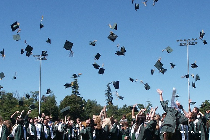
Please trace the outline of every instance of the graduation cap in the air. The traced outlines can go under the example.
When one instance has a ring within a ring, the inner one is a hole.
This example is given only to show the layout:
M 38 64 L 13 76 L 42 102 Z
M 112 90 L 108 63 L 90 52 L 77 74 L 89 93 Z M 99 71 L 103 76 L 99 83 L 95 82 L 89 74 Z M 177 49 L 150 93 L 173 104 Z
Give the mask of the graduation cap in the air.
M 135 0 L 132 0 L 132 5 L 134 1 Z
M 197 74 L 196 73 L 195 81 L 200 80 L 200 76 Z
M 191 66 L 193 68 L 197 68 L 198 66 L 197 67 L 196 63 L 192 63 Z
M 49 38 L 45 41 L 50 44 L 51 44 L 51 39 Z
M 73 43 L 67 40 L 66 40 L 63 48 L 67 49 L 65 50 L 70 50 L 70 55 L 73 55 L 72 46 L 73 48 Z
M 21 39 L 19 34 L 15 34 L 17 35 L 13 35 L 13 39 L 17 41 L 19 41 Z
M 41 22 L 40 25 L 40 29 L 44 27 L 44 26 Z
M 64 85 L 66 89 L 67 88 L 68 88 L 72 86 L 72 83 L 67 83 Z
M 16 73 L 15 71 L 15 76 L 14 74 L 13 79 L 16 79 L 17 78 Z
M 117 23 L 114 23 L 113 27 L 110 23 L 109 26 L 110 28 L 116 30 L 117 30 Z
M 36 108 L 34 104 L 33 104 L 29 106 L 29 109 L 32 110 Z
M 96 41 L 98 40 L 93 40 L 95 41 L 91 41 L 90 40 L 89 45 L 95 46 L 96 45 Z
M 196 88 L 195 83 L 196 82 L 192 82 L 192 87 L 195 88 Z
M 132 82 L 135 82 L 133 81 L 137 82 L 137 78 L 136 80 L 130 77 L 129 76 L 129 80 Z
M 109 37 L 108 35 L 108 39 L 114 42 L 118 36 L 111 31 Z
M 189 74 L 187 74 L 181 77 L 182 78 L 189 78 Z
M 200 33 L 200 37 L 198 38 L 202 39 L 203 39 L 203 38 L 205 34 L 203 29 Z
M 119 89 L 119 81 L 113 81 L 113 86 L 116 88 L 114 89 Z
M 191 101 L 190 104 L 192 105 L 196 104 L 196 102 Z
M 0 85 L 0 90 L 4 87 Z
M 151 69 L 151 75 L 155 74 L 154 73 L 154 69 Z
M 203 43 L 204 45 L 208 43 L 207 42 L 206 40 L 203 40 Z
M 139 4 L 135 3 L 135 8 L 136 12 L 138 8 L 139 10 Z
M 145 5 L 143 6 L 147 6 L 147 1 L 149 0 L 144 0 L 142 3 Z
M 24 52 L 24 49 L 21 49 L 21 54 L 25 53 Z
M 176 65 L 172 63 L 170 63 L 171 67 L 172 70 Z
M 5 76 L 3 72 L 1 72 L 0 75 L 0 80 L 2 80 Z
M 93 65 L 95 69 L 99 69 L 100 67 L 97 63 L 93 63 L 95 64 L 91 64 Z
M 101 54 L 99 53 L 98 52 L 95 56 L 95 60 L 98 60 L 100 58 Z
M 26 98 L 29 99 L 30 97 L 30 95 L 28 94 L 26 94 Z
M 43 16 L 42 16 L 40 24 L 40 29 L 44 27 L 43 23 L 42 25 Z
M 16 20 L 16 22 L 14 22 L 11 26 L 12 31 L 14 31 L 19 28 L 20 22 L 19 24 Z
M 103 67 L 99 69 L 98 74 L 104 74 L 105 69 Z
M 116 51 L 115 55 L 116 53 L 118 56 L 121 55 L 125 55 L 126 50 L 124 46 L 122 47 L 121 47 L 120 51 Z
M 168 53 L 170 53 L 174 50 L 169 46 L 167 47 L 166 48 L 162 50 L 162 53 L 165 49 Z
M 46 94 L 50 94 L 52 92 L 51 89 L 47 89 L 47 90 Z
M 26 49 L 25 47 L 26 55 L 27 56 L 29 57 L 32 53 L 33 47 L 32 47 L 29 45 L 27 45 Z
M 157 1 L 158 3 L 158 0 L 153 0 L 153 7 Z
M 3 48 L 2 52 L 1 50 L 0 53 L 3 59 L 5 57 L 5 53 Z
M 141 83 L 145 84 L 144 85 L 145 89 L 148 90 L 150 89 L 150 87 L 148 83 L 143 83 L 143 82 L 141 79 Z
M 130 106 L 130 109 L 133 110 L 134 108 L 134 112 L 138 112 L 138 111 L 137 107 Z
M 157 59 L 159 60 L 155 63 L 154 67 L 155 66 L 159 71 L 160 72 L 163 74 L 168 70 L 166 69 L 165 68 L 164 70 L 163 65 L 160 60 L 162 59 Z

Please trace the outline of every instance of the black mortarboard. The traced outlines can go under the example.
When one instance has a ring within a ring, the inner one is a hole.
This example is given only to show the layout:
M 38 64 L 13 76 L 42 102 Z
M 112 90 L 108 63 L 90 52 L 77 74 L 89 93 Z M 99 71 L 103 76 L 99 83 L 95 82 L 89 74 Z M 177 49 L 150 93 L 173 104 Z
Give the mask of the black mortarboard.
M 195 88 L 196 88 L 195 83 L 196 82 L 192 82 L 192 87 Z
M 135 8 L 136 12 L 138 8 L 139 10 L 139 4 L 135 3 Z
M 24 49 L 21 49 L 21 54 L 25 53 L 24 52 Z
M 162 51 L 166 50 L 169 54 L 170 53 L 174 50 L 169 46 L 167 47 L 163 50 Z
M 134 107 L 130 106 L 130 109 L 133 110 L 134 108 L 134 112 L 138 112 L 138 111 L 137 107 Z
M 77 78 L 78 77 L 77 74 L 73 74 L 73 76 L 72 74 L 73 78 Z
M 168 70 L 163 68 L 159 71 L 163 74 Z
M 112 32 L 110 32 L 110 36 L 109 34 L 108 39 L 109 39 L 114 42 L 118 36 Z
M 189 74 L 187 74 L 181 77 L 182 78 L 189 78 Z
M 202 39 L 203 39 L 203 38 L 205 34 L 203 29 L 200 33 L 200 37 L 198 38 Z
M 3 57 L 5 57 L 5 53 L 3 48 L 2 52 L 1 50 L 0 53 L 2 56 Z
M 112 30 L 113 29 L 117 30 L 117 23 L 114 23 L 114 25 L 112 27 L 110 23 L 109 26 Z
M 154 69 L 151 69 L 151 75 L 155 74 L 154 73 Z
M 41 57 L 42 56 L 48 56 L 47 51 L 42 51 Z
M 30 97 L 30 95 L 28 94 L 26 94 L 26 98 L 29 99 Z
M 141 83 L 143 83 L 146 90 L 149 90 L 150 88 L 149 84 L 147 83 L 144 84 L 142 80 Z
M 96 41 L 98 40 L 93 40 L 95 41 L 91 41 L 90 40 L 89 45 L 95 46 L 96 45 Z
M 5 76 L 3 72 L 1 72 L 0 75 L 0 80 L 2 80 Z
M 95 64 L 91 64 L 93 65 L 95 69 L 99 69 L 100 67 L 97 63 L 93 63 Z
M 14 31 L 19 28 L 19 24 L 20 25 L 17 21 L 15 22 L 11 25 L 12 32 L 13 31 Z
M 44 27 L 44 26 L 41 22 L 40 25 L 40 29 Z
M 99 53 L 98 52 L 95 56 L 95 60 L 98 60 L 100 58 L 101 54 Z
M 196 73 L 195 81 L 200 80 L 200 76 L 197 74 Z
M 51 89 L 47 89 L 47 90 L 46 94 L 50 94 L 51 93 Z
M 19 102 L 19 106 L 23 106 L 23 101 L 21 99 Z
M 134 80 L 134 79 L 130 77 L 129 76 L 129 79 L 132 83 Z
M 132 0 L 132 5 L 134 1 L 135 0 Z
M 198 66 L 197 67 L 196 63 L 194 63 L 192 64 L 191 65 L 192 68 L 197 68 Z
M 176 65 L 172 63 L 170 63 L 171 67 L 172 70 Z
M 203 40 L 204 45 L 207 44 L 207 41 L 205 40 Z
M 119 89 L 119 81 L 113 81 L 113 86 L 116 88 L 114 89 Z
M 157 1 L 158 3 L 158 0 L 153 0 L 153 7 Z
M 124 97 L 122 96 L 118 96 L 119 99 L 123 100 Z
M 45 41 L 50 44 L 51 44 L 51 39 L 49 38 Z
M 66 41 L 64 45 L 64 48 L 67 50 L 71 50 L 73 46 L 73 43 L 67 40 Z
M 72 86 L 72 84 L 71 83 L 67 83 L 64 85 L 66 89 L 67 88 L 68 88 Z
M 192 105 L 196 104 L 196 102 L 192 102 L 191 100 L 190 104 Z
M 26 49 L 25 47 L 26 55 L 27 56 L 29 57 L 32 53 L 33 47 L 32 47 L 29 45 L 27 45 Z
M 16 76 L 16 71 L 15 74 L 13 77 L 13 79 L 14 79 L 18 78 Z
M 19 34 L 15 35 L 13 35 L 13 39 L 17 41 L 19 41 L 21 39 Z
M 155 64 L 154 66 L 160 71 L 161 70 L 163 65 L 160 61 L 160 58 Z
M 115 55 L 116 53 L 118 56 L 121 55 L 125 55 L 126 50 L 124 46 L 122 47 L 121 47 L 120 51 L 116 51 Z
M 4 87 L 0 85 L 0 90 Z
M 105 69 L 104 68 L 100 68 L 98 72 L 100 74 L 104 74 Z
M 34 104 L 33 104 L 29 106 L 29 109 L 32 110 L 36 108 Z

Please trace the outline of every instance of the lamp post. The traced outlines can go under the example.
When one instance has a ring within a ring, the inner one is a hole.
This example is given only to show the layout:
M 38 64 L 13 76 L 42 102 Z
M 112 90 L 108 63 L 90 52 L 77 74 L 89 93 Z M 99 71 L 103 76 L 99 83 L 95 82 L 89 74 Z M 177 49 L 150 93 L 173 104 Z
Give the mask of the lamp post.
M 40 61 L 40 64 L 39 77 L 39 115 L 41 112 L 41 61 L 43 60 L 47 60 L 46 56 L 48 56 L 47 51 L 42 51 L 42 54 L 40 55 L 32 55 L 36 58 L 38 58 L 36 59 Z
M 187 48 L 187 73 L 186 77 L 188 80 L 188 103 L 190 99 L 190 87 L 189 72 L 189 45 L 196 45 L 197 44 L 196 40 L 197 42 L 197 38 L 194 39 L 194 38 L 190 39 L 182 39 L 184 40 L 181 39 L 176 41 L 181 43 L 178 45 L 182 46 L 186 46 Z

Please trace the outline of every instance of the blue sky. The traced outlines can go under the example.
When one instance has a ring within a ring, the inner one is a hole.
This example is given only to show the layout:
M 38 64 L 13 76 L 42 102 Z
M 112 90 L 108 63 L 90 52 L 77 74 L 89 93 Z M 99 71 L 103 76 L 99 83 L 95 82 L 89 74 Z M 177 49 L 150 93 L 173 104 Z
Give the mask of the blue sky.
M 120 81 L 119 95 L 124 96 L 124 100 L 118 100 L 114 94 L 113 104 L 120 107 L 125 104 L 130 105 L 138 103 L 146 104 L 150 100 L 153 106 L 159 106 L 158 112 L 163 112 L 159 102 L 159 96 L 155 89 L 161 88 L 164 91 L 163 96 L 165 100 L 170 100 L 173 87 L 177 88 L 177 92 L 180 96 L 178 100 L 183 104 L 185 109 L 187 109 L 188 96 L 187 83 L 187 78 L 180 78 L 187 73 L 187 50 L 185 46 L 179 46 L 177 39 L 199 38 L 199 33 L 202 29 L 206 33 L 204 37 L 208 43 L 210 30 L 209 23 L 209 9 L 210 3 L 207 1 L 202 1 L 196 0 L 192 2 L 180 0 L 172 1 L 164 0 L 160 0 L 152 7 L 153 0 L 149 0 L 146 7 L 143 5 L 141 0 L 134 0 L 134 3 L 140 3 L 140 9 L 135 12 L 134 5 L 130 0 L 93 0 L 89 1 L 85 0 L 66 0 L 58 1 L 54 0 L 36 1 L 23 0 L 18 2 L 13 0 L 8 1 L 2 0 L 0 3 L 1 11 L 0 15 L 1 19 L 0 26 L 1 33 L 0 44 L 0 51 L 4 48 L 6 57 L 0 60 L 0 72 L 5 72 L 5 78 L 0 81 L 0 84 L 6 92 L 18 93 L 20 97 L 24 96 L 31 91 L 39 91 L 39 62 L 32 56 L 39 54 L 44 50 L 48 52 L 48 61 L 42 61 L 42 94 L 44 94 L 49 87 L 52 90 L 58 103 L 67 95 L 71 95 L 71 89 L 65 89 L 64 84 L 73 81 L 72 74 L 77 73 L 82 73 L 81 77 L 78 78 L 80 95 L 85 99 L 95 100 L 102 105 L 106 105 L 105 96 L 106 85 L 110 82 L 118 80 Z M 199 106 L 203 101 L 208 100 L 209 86 L 209 81 L 210 77 L 209 73 L 210 67 L 208 63 L 210 59 L 209 52 L 209 44 L 205 45 L 198 39 L 198 44 L 194 46 L 189 46 L 189 59 L 190 65 L 196 61 L 198 68 L 194 69 L 190 68 L 190 74 L 199 74 L 201 80 L 196 82 L 196 88 L 190 87 L 191 99 L 197 102 L 195 106 Z M 13 41 L 13 36 L 17 32 L 12 32 L 10 25 L 16 21 L 20 22 L 20 31 L 21 40 L 17 41 Z M 29 57 L 20 54 L 20 50 L 26 48 L 25 39 L 33 48 L 33 54 Z M 74 53 L 74 57 L 69 57 L 69 52 L 63 48 L 66 39 L 74 44 L 72 49 Z M 160 57 L 164 68 L 168 69 L 164 75 L 158 72 L 154 65 Z M 96 62 L 100 65 L 104 64 L 105 72 L 103 75 L 99 75 L 97 70 L 91 65 Z M 118 50 L 117 44 L 125 47 L 127 51 L 124 56 L 118 56 L 114 53 Z M 113 42 L 107 39 L 108 36 L 111 30 L 119 37 Z M 109 28 L 108 23 L 113 24 L 118 23 L 118 30 L 116 31 Z M 144 85 L 140 83 L 140 79 L 151 86 L 151 90 L 145 90 Z M 169 45 L 173 50 L 172 53 L 161 51 Z M 99 60 L 94 60 L 95 54 L 100 52 L 101 56 Z M 42 15 L 44 27 L 40 30 L 39 26 Z M 97 40 L 96 46 L 90 46 L 89 41 Z M 169 68 L 172 61 L 176 65 L 174 69 Z M 52 40 L 52 44 L 45 43 L 48 37 Z M 139 80 L 136 82 L 129 81 L 129 77 Z M 154 75 L 149 74 L 151 69 L 155 69 Z M 16 71 L 17 80 L 12 79 Z M 190 76 L 190 82 L 195 80 Z M 116 91 L 112 85 L 112 88 L 113 93 Z

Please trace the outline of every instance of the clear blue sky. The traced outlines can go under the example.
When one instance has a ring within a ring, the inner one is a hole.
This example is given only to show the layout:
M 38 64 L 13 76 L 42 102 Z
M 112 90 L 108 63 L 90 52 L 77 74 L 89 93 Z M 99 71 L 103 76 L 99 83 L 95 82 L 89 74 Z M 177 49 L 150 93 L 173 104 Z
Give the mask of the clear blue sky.
M 40 54 L 42 50 L 48 51 L 49 56 L 47 61 L 42 61 L 42 94 L 45 94 L 48 88 L 52 89 L 58 103 L 67 95 L 71 95 L 71 89 L 65 89 L 64 84 L 73 81 L 72 74 L 77 73 L 83 73 L 78 79 L 80 95 L 86 99 L 96 100 L 101 106 L 106 104 L 105 92 L 107 83 L 118 80 L 120 81 L 119 95 L 124 96 L 124 100 L 118 100 L 114 94 L 113 104 L 120 107 L 125 104 L 130 105 L 138 103 L 146 104 L 146 101 L 151 101 L 153 106 L 159 106 L 158 112 L 163 112 L 159 102 L 159 96 L 155 89 L 161 88 L 164 91 L 163 96 L 165 100 L 170 100 L 173 86 L 177 88 L 177 92 L 180 96 L 179 101 L 183 104 L 185 109 L 187 109 L 188 96 L 187 83 L 187 79 L 180 77 L 187 74 L 187 51 L 185 46 L 179 46 L 177 39 L 199 38 L 199 32 L 203 29 L 205 33 L 204 39 L 209 41 L 210 23 L 210 2 L 197 0 L 193 1 L 181 0 L 172 1 L 164 0 L 160 0 L 152 7 L 153 0 L 149 0 L 145 8 L 141 0 L 134 0 L 134 3 L 140 3 L 140 9 L 135 12 L 134 5 L 130 0 L 93 0 L 89 1 L 85 0 L 64 0 L 60 1 L 56 0 L 38 0 L 34 1 L 24 0 L 19 1 L 9 0 L 1 0 L 0 3 L 1 10 L 0 15 L 1 19 L 0 26 L 1 35 L 0 40 L 0 50 L 5 49 L 5 59 L 0 58 L 0 72 L 4 72 L 6 77 L 0 82 L 6 92 L 18 93 L 20 97 L 24 96 L 31 91 L 39 91 L 39 62 L 32 55 L 28 57 L 24 54 L 20 55 L 20 50 L 26 48 L 25 39 L 33 48 L 33 55 Z M 190 64 L 196 62 L 199 68 L 195 69 L 190 68 L 190 74 L 199 74 L 201 80 L 196 82 L 196 87 L 195 89 L 190 86 L 191 99 L 197 102 L 195 106 L 199 106 L 203 101 L 208 100 L 210 77 L 209 73 L 210 67 L 209 63 L 210 57 L 209 53 L 210 51 L 209 44 L 203 45 L 202 41 L 198 39 L 198 45 L 189 47 L 189 56 Z M 10 25 L 16 21 L 20 22 L 20 31 L 21 41 L 14 41 L 13 36 L 17 32 L 12 32 Z M 164 75 L 158 72 L 154 65 L 161 56 L 164 69 L 169 69 Z M 69 57 L 69 52 L 63 48 L 66 39 L 74 43 L 72 50 L 74 51 L 74 57 Z M 103 75 L 99 75 L 97 70 L 91 65 L 96 62 L 100 65 L 104 64 L 105 72 Z M 118 50 L 117 44 L 125 47 L 127 51 L 124 56 L 118 56 L 114 53 Z M 111 31 L 118 35 L 118 37 L 115 42 L 109 41 L 107 37 Z M 107 24 L 111 24 L 118 23 L 118 30 L 111 30 Z M 143 85 L 140 80 L 151 85 L 151 90 L 145 90 Z M 162 52 L 168 45 L 173 49 L 173 53 Z M 134 83 L 130 82 L 128 77 L 137 78 L 138 82 Z M 40 30 L 39 26 L 42 15 L 44 27 Z M 97 40 L 96 46 L 90 46 L 89 41 Z M 99 60 L 94 60 L 96 53 L 102 54 Z M 170 68 L 170 61 L 177 65 L 173 69 Z M 45 43 L 48 37 L 52 40 L 52 44 Z M 151 69 L 155 69 L 154 75 L 149 74 Z M 17 79 L 12 79 L 16 71 Z M 195 81 L 190 76 L 190 82 Z M 113 93 L 116 91 L 112 85 L 112 88 Z

